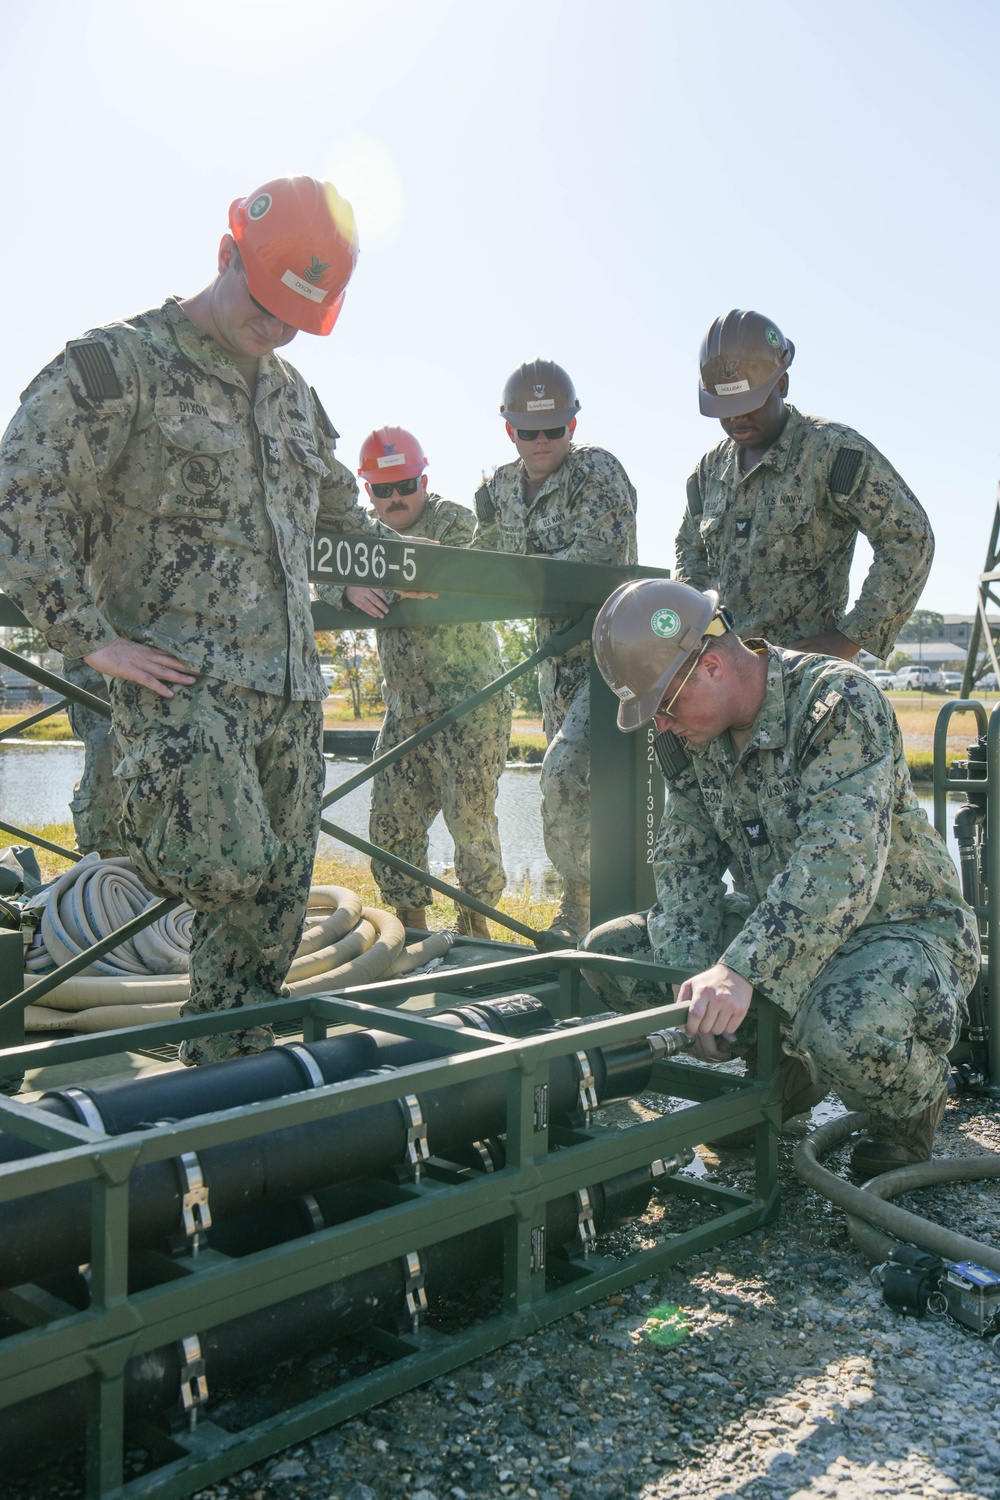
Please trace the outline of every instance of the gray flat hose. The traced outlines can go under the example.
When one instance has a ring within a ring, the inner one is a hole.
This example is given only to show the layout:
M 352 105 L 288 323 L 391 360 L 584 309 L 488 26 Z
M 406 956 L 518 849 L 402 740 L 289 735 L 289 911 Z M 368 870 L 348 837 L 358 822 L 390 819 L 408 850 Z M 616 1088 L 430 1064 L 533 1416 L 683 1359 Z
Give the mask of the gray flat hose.
M 797 1147 L 792 1160 L 795 1171 L 809 1186 L 845 1210 L 851 1236 L 872 1263 L 882 1262 L 899 1242 L 915 1244 L 950 1261 L 970 1260 L 1000 1275 L 1000 1250 L 949 1230 L 921 1216 L 883 1201 L 920 1187 L 947 1182 L 1000 1179 L 1000 1155 L 991 1153 L 962 1158 L 939 1158 L 880 1175 L 859 1188 L 822 1166 L 819 1158 L 844 1143 L 854 1132 L 865 1129 L 870 1119 L 866 1113 L 852 1113 L 813 1130 Z

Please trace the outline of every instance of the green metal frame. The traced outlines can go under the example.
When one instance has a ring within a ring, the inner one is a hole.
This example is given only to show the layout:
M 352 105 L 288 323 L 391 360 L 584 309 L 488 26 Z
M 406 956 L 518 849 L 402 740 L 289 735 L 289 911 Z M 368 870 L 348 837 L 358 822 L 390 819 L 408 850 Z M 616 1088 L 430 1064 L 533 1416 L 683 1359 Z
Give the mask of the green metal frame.
M 975 904 L 983 957 L 980 979 L 985 988 L 985 1011 L 989 1036 L 989 1082 L 995 1086 L 1000 1085 L 1000 986 L 991 986 L 989 982 L 991 935 L 1000 931 L 1000 703 L 989 712 L 979 700 L 963 698 L 944 704 L 936 720 L 933 747 L 934 826 L 941 837 L 946 840 L 948 816 L 947 795 L 952 791 L 967 794 L 973 790 L 986 795 L 988 836 L 986 841 L 985 902 Z M 976 724 L 976 737 L 986 734 L 985 778 L 972 780 L 950 776 L 948 764 L 948 733 L 951 720 L 958 713 L 973 713 Z
M 687 1107 L 620 1131 L 595 1126 L 547 1134 L 534 1128 L 535 1103 L 553 1057 L 676 1024 L 685 1012 L 674 1006 L 517 1042 L 442 1026 L 418 1012 L 437 1004 L 528 987 L 564 1018 L 588 1009 L 587 967 L 667 979 L 685 977 L 655 966 L 580 954 L 531 955 L 496 944 L 501 962 L 256 1007 L 256 1021 L 300 1029 L 307 1042 L 343 1025 L 363 1025 L 442 1042 L 450 1056 L 439 1061 L 109 1139 L 83 1127 L 0 1099 L 0 1128 L 41 1146 L 44 1155 L 0 1167 L 0 1203 L 72 1183 L 91 1183 L 93 1196 L 92 1305 L 84 1314 L 11 1290 L 0 1294 L 7 1315 L 24 1318 L 24 1331 L 0 1342 L 0 1405 L 10 1405 L 82 1378 L 91 1382 L 85 1484 L 88 1500 L 182 1496 L 551 1320 L 765 1222 L 777 1212 L 776 1132 L 780 1122 L 778 1014 L 762 999 L 757 1078 L 753 1081 L 681 1060 L 657 1065 L 650 1089 L 689 1102 Z M 214 1252 L 173 1262 L 177 1277 L 129 1297 L 128 1195 L 131 1173 L 140 1165 L 498 1072 L 507 1077 L 507 1165 L 495 1174 L 460 1183 L 433 1179 L 379 1190 L 385 1205 L 357 1220 L 236 1261 Z M 136 1438 L 158 1461 L 143 1477 L 124 1482 L 124 1371 L 133 1356 L 488 1223 L 501 1228 L 504 1250 L 500 1311 L 445 1336 L 428 1327 L 406 1335 L 378 1329 L 371 1339 L 387 1360 L 383 1367 L 235 1435 L 203 1421 L 193 1433 L 141 1431 Z M 707 1221 L 620 1260 L 594 1255 L 550 1263 L 548 1276 L 532 1267 L 532 1242 L 548 1201 L 748 1124 L 756 1127 L 755 1180 L 747 1194 L 684 1176 L 665 1178 L 662 1193 L 705 1206 Z M 407 583 L 447 597 L 394 604 L 388 626 L 559 614 L 583 637 L 596 608 L 619 583 L 634 576 L 664 576 L 659 570 L 611 568 L 443 548 L 419 548 L 419 573 Z M 662 780 L 653 769 L 653 734 L 620 735 L 615 725 L 616 700 L 592 671 L 592 828 L 595 850 L 592 909 L 595 922 L 648 905 L 652 897 L 652 843 L 662 804 Z M 95 1057 L 174 1045 L 184 1038 L 227 1029 L 229 1016 L 201 1017 L 112 1033 L 15 1044 L 29 992 L 21 990 L 19 934 L 0 935 L 0 1077 L 16 1079 L 28 1068 L 69 1063 L 80 1082 Z M 316 629 L 355 627 L 368 621 L 315 604 Z M 9 601 L 0 599 L 0 624 L 21 621 Z M 359 566 L 334 581 L 366 581 Z M 386 543 L 386 568 L 404 554 Z M 80 692 L 52 678 L 67 698 Z
M 310 578 L 325 585 L 378 584 L 437 594 L 436 598 L 396 601 L 380 627 L 411 627 L 460 621 L 556 616 L 572 621 L 558 642 L 550 638 L 539 651 L 485 689 L 462 702 L 328 795 L 328 805 L 451 721 L 473 709 L 488 693 L 498 691 L 536 661 L 588 636 L 595 612 L 617 586 L 633 578 L 670 576 L 665 569 L 602 565 L 440 546 L 425 546 L 318 532 L 313 548 Z M 663 804 L 663 781 L 654 767 L 654 727 L 626 736 L 616 728 L 617 701 L 591 660 L 591 847 L 601 854 L 591 862 L 591 919 L 594 926 L 622 913 L 646 908 L 653 902 L 652 847 Z M 453 886 L 425 878 L 387 851 L 378 851 L 378 858 L 420 878 L 435 889 L 542 946 L 545 938 Z M 317 629 L 369 628 L 370 618 L 321 603 L 313 607 Z M 323 830 L 369 855 L 374 847 L 325 821 Z M 378 567 L 373 571 L 372 554 L 378 546 Z
M 300 1020 L 307 1040 L 342 1025 L 368 1025 L 449 1047 L 447 1059 L 112 1138 L 10 1101 L 0 1103 L 0 1127 L 44 1147 L 45 1155 L 0 1167 L 0 1199 L 12 1212 L 20 1196 L 89 1181 L 93 1188 L 92 1305 L 85 1313 L 48 1305 L 48 1319 L 0 1342 L 0 1405 L 10 1405 L 82 1379 L 90 1381 L 90 1420 L 85 1472 L 86 1500 L 181 1497 L 567 1313 L 769 1221 L 778 1208 L 776 1137 L 780 1114 L 778 1014 L 761 1000 L 758 1078 L 750 1080 L 686 1061 L 657 1064 L 650 1090 L 691 1101 L 687 1107 L 622 1130 L 592 1125 L 549 1134 L 534 1127 L 538 1091 L 546 1087 L 550 1061 L 558 1055 L 624 1040 L 683 1021 L 684 1008 L 672 1006 L 512 1042 L 471 1029 L 455 1031 L 402 1005 L 451 1003 L 484 977 L 480 967 L 258 1007 L 260 1021 Z M 433 1178 L 379 1189 L 385 1205 L 367 1216 L 237 1260 L 211 1251 L 172 1262 L 176 1278 L 129 1296 L 128 1194 L 131 1172 L 142 1165 L 500 1072 L 507 1080 L 507 1166 L 459 1184 Z M 159 1457 L 156 1468 L 125 1482 L 124 1378 L 129 1358 L 489 1223 L 502 1230 L 504 1264 L 499 1311 L 456 1332 L 379 1330 L 372 1339 L 388 1362 L 380 1368 L 235 1434 L 204 1421 L 192 1432 L 154 1430 L 145 1422 L 131 1439 Z M 667 1199 L 695 1200 L 714 1216 L 651 1247 L 614 1259 L 594 1254 L 549 1263 L 549 1275 L 532 1268 L 533 1233 L 544 1223 L 545 1203 L 746 1124 L 757 1126 L 754 1187 L 747 1194 L 693 1178 L 667 1177 L 658 1191 Z M 657 966 L 569 953 L 512 959 L 491 968 L 489 976 L 506 989 L 532 989 L 537 976 L 557 1011 L 577 1014 L 589 990 L 580 980 L 585 968 L 682 978 Z M 0 1052 L 0 1067 L 93 1057 L 95 1038 L 77 1038 Z M 146 1027 L 162 1042 L 226 1026 L 223 1016 Z M 0 1300 L 9 1315 L 31 1307 L 25 1323 L 45 1316 L 21 1287 Z M 100 1039 L 124 1051 L 130 1037 L 119 1033 Z
M 988 611 L 990 605 L 1000 604 L 997 585 L 1000 580 L 1000 497 L 995 508 L 984 568 L 978 578 L 977 609 L 973 621 L 964 667 L 961 694 L 962 699 L 968 700 L 974 688 L 985 673 L 992 670 L 1000 682 L 1000 662 L 997 651 L 996 625 L 991 626 Z

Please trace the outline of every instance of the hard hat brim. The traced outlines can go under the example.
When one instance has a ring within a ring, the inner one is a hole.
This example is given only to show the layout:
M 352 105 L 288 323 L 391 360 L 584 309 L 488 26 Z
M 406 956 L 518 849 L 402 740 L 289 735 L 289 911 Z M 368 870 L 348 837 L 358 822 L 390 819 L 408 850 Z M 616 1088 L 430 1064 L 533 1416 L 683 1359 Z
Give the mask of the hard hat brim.
M 528 413 L 512 412 L 502 407 L 501 412 L 503 419 L 516 429 L 539 431 L 545 428 L 567 425 L 577 418 L 579 408 L 554 412 Z
M 785 371 L 780 369 L 765 381 L 748 391 L 729 396 L 721 396 L 710 393 L 699 380 L 699 407 L 702 415 L 719 418 L 740 416 L 754 411 L 763 405 Z

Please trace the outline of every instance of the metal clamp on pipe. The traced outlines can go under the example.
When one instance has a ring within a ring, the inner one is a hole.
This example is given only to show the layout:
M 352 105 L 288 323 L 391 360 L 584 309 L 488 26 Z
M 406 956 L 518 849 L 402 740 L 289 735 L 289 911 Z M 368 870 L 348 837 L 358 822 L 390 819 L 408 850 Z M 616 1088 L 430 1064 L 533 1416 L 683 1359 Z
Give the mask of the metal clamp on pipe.
M 304 1044 L 294 1042 L 285 1045 L 284 1050 L 292 1056 L 303 1072 L 307 1081 L 307 1086 L 314 1088 L 320 1088 L 325 1086 L 325 1080 L 321 1070 L 316 1060 Z
M 409 1095 L 399 1101 L 407 1126 L 407 1137 L 406 1160 L 412 1168 L 414 1180 L 418 1184 L 421 1178 L 423 1163 L 429 1159 L 430 1154 L 426 1123 L 418 1097 L 414 1095 Z
M 593 1204 L 589 1189 L 583 1187 L 578 1189 L 576 1195 L 578 1212 L 577 1219 L 577 1234 L 586 1257 L 597 1239 Z
M 317 1200 L 312 1194 L 306 1194 L 299 1200 L 305 1214 L 311 1223 L 314 1231 L 320 1231 L 327 1227 L 325 1218 Z
M 587 1053 L 581 1050 L 573 1054 L 577 1070 L 579 1089 L 579 1107 L 585 1126 L 591 1123 L 592 1115 L 598 1106 L 596 1090 L 596 1082 Z
M 108 1134 L 107 1127 L 95 1100 L 84 1090 L 73 1085 L 48 1096 L 65 1100 L 76 1114 L 80 1122 L 89 1128 L 104 1135 Z
M 182 1189 L 182 1220 L 181 1231 L 183 1238 L 177 1237 L 174 1243 L 174 1253 L 197 1256 L 205 1241 L 212 1222 L 209 1204 L 209 1193 L 197 1154 L 192 1151 L 175 1158 Z
M 182 1340 L 180 1345 L 182 1361 L 179 1374 L 180 1387 L 179 1398 L 182 1411 L 187 1415 L 189 1430 L 193 1432 L 196 1426 L 199 1410 L 206 1405 L 208 1398 L 208 1386 L 205 1363 L 199 1337 L 193 1335 Z
M 418 1252 L 408 1252 L 403 1258 L 405 1277 L 405 1302 L 407 1311 L 410 1316 L 413 1335 L 417 1333 L 421 1317 L 428 1311 L 428 1301 L 425 1286 L 424 1267 Z

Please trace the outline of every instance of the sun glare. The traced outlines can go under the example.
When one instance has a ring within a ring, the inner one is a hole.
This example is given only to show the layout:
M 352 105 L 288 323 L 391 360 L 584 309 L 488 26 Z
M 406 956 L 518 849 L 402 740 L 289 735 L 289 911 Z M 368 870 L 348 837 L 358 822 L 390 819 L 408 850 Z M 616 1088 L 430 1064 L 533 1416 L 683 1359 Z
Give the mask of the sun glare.
M 394 159 L 383 145 L 372 138 L 353 136 L 337 143 L 330 154 L 328 175 L 340 193 L 350 201 L 355 213 L 362 253 L 388 249 L 398 237 L 406 214 L 402 180 Z

